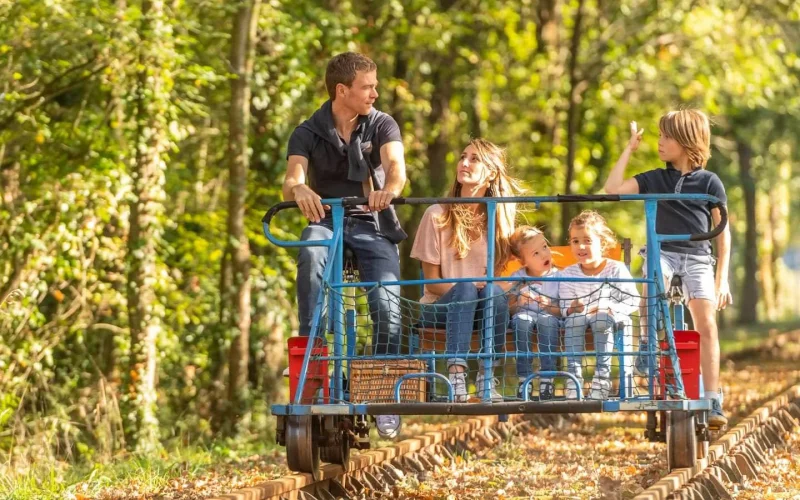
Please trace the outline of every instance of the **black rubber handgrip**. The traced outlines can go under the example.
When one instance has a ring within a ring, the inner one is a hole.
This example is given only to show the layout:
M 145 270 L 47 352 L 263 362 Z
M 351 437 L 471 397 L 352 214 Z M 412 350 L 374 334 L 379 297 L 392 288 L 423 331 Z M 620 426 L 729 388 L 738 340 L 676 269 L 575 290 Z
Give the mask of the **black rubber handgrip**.
M 690 241 L 698 241 L 711 240 L 721 234 L 727 225 L 728 221 L 728 217 L 726 205 L 720 202 L 714 205 L 713 208 L 719 208 L 721 217 L 720 223 L 713 229 L 706 233 L 696 234 L 690 235 Z

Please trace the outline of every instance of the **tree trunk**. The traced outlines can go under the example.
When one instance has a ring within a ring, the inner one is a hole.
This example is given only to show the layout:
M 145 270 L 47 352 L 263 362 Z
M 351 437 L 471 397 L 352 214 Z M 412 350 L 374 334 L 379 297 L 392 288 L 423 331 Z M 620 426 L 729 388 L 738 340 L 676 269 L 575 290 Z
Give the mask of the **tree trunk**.
M 774 293 L 775 289 L 775 281 L 773 273 L 773 268 L 770 258 L 774 250 L 773 229 L 770 223 L 771 202 L 768 192 L 758 198 L 757 221 L 758 227 L 763 229 L 760 235 L 758 264 L 760 275 L 760 290 L 765 314 L 768 321 L 775 321 L 777 317 L 776 301 Z
M 583 12 L 585 0 L 579 0 L 575 15 L 574 24 L 570 46 L 570 56 L 568 65 L 569 87 L 569 100 L 567 112 L 567 151 L 564 194 L 572 194 L 572 183 L 574 179 L 575 161 L 578 134 L 580 129 L 581 111 L 581 93 L 585 84 L 579 81 L 577 70 L 579 56 L 580 42 L 582 34 Z M 569 223 L 575 210 L 574 204 L 562 204 L 562 211 L 561 234 L 566 234 Z
M 758 299 L 758 284 L 757 280 L 758 266 L 758 242 L 756 209 L 756 188 L 755 181 L 752 171 L 752 149 L 745 143 L 740 140 L 737 145 L 739 160 L 739 167 L 740 181 L 743 191 L 746 226 L 744 238 L 744 273 L 739 303 L 739 315 L 738 322 L 744 324 L 756 323 L 758 317 L 757 309 Z
M 777 178 L 770 193 L 770 226 L 772 230 L 773 240 L 772 254 L 768 256 L 772 267 L 772 274 L 774 278 L 774 291 L 776 312 L 779 317 L 783 317 L 784 313 L 788 308 L 786 274 L 780 267 L 780 259 L 783 255 L 789 243 L 790 236 L 789 231 L 790 204 L 789 193 L 789 187 L 791 179 L 791 162 L 787 159 L 778 158 Z
M 136 97 L 137 107 L 137 132 L 135 144 L 135 161 L 132 174 L 134 199 L 130 211 L 130 232 L 128 240 L 128 308 L 131 337 L 131 387 L 129 391 L 132 407 L 129 416 L 137 452 L 150 453 L 160 448 L 158 423 L 156 409 L 156 380 L 157 342 L 162 329 L 160 309 L 154 286 L 159 281 L 156 243 L 162 237 L 164 162 L 164 155 L 168 147 L 167 126 L 167 113 L 170 102 L 170 52 L 172 44 L 170 25 L 166 22 L 163 0 L 143 0 L 139 47 L 139 66 Z
M 449 70 L 452 64 L 452 60 L 448 61 L 442 60 L 438 64 L 432 80 L 434 90 L 431 99 L 431 112 L 428 123 L 430 128 L 435 131 L 433 137 L 426 143 L 427 173 L 422 183 L 417 183 L 415 189 L 419 189 L 434 197 L 444 196 L 448 180 L 447 173 L 450 167 L 447 163 L 447 154 L 451 146 L 452 128 L 450 113 L 450 100 L 452 96 L 452 76 Z M 401 253 L 402 274 L 411 279 L 417 279 L 419 275 L 419 262 L 409 257 L 411 248 L 416 235 L 416 227 L 405 226 L 409 237 L 404 243 Z M 413 205 L 411 209 L 410 220 L 418 221 L 428 206 L 424 205 Z
M 230 284 L 223 292 L 224 319 L 232 336 L 228 362 L 229 366 L 228 391 L 229 412 L 228 423 L 235 426 L 247 412 L 248 389 L 249 342 L 251 321 L 250 308 L 251 296 L 249 240 L 245 231 L 245 208 L 247 193 L 247 181 L 249 168 L 248 139 L 251 94 L 250 85 L 254 55 L 254 41 L 257 29 L 260 0 L 242 0 L 236 13 L 232 35 L 231 68 L 237 77 L 231 81 L 231 102 L 228 155 L 230 159 L 229 170 L 229 191 L 227 229 L 228 235 L 226 252 L 231 260 L 230 270 L 232 274 Z
M 537 3 L 537 15 L 538 21 L 536 24 L 537 52 L 544 53 L 557 47 L 559 43 L 559 25 L 559 0 L 542 0 Z

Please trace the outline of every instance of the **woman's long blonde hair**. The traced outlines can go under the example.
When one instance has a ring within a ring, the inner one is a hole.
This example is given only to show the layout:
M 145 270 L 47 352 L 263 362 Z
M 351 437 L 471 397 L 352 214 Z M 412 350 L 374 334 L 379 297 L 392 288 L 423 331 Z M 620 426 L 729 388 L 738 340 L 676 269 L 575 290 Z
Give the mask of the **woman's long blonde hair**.
M 438 223 L 442 227 L 449 227 L 452 232 L 451 246 L 455 248 L 459 259 L 465 258 L 470 251 L 471 243 L 478 240 L 487 230 L 486 205 L 480 204 L 475 212 L 473 204 L 445 204 Z M 496 174 L 486 190 L 485 197 L 512 197 L 520 195 L 522 191 L 520 182 L 509 175 L 505 151 L 496 145 L 482 138 L 474 138 L 468 143 L 477 150 L 477 155 L 490 171 Z M 510 257 L 509 239 L 514 232 L 516 211 L 516 203 L 498 203 L 496 213 L 497 217 L 495 235 L 495 271 L 498 272 L 504 268 Z M 462 187 L 456 178 L 449 192 L 448 197 L 460 197 Z

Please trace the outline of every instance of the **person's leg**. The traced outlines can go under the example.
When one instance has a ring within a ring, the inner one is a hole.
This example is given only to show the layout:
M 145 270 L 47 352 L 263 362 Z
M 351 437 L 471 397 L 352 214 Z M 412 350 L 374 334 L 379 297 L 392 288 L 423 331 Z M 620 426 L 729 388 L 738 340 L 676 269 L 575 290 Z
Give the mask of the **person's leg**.
M 567 370 L 578 379 L 579 385 L 576 389 L 570 378 L 567 384 L 567 398 L 572 399 L 577 399 L 577 391 L 582 391 L 582 385 L 583 381 L 582 372 L 582 356 L 574 354 L 577 352 L 583 352 L 585 347 L 585 337 L 587 325 L 587 321 L 586 316 L 582 313 L 577 313 L 567 317 L 564 324 L 565 336 L 565 348 L 567 355 Z
M 556 317 L 547 313 L 539 312 L 536 318 L 536 325 L 538 337 L 538 349 L 541 356 L 540 371 L 556 371 L 557 356 L 551 353 L 558 353 L 560 320 Z M 553 378 L 549 376 L 539 378 L 539 388 L 540 400 L 552 399 L 553 394 Z
M 720 399 L 719 386 L 720 353 L 718 327 L 716 319 L 716 286 L 713 273 L 713 256 L 701 256 L 687 255 L 686 266 L 686 274 L 684 278 L 684 286 L 686 290 L 689 310 L 693 320 L 695 330 L 700 333 L 700 354 L 702 378 L 705 393 L 701 396 L 716 403 L 709 417 L 709 425 L 713 428 L 720 428 L 728 422 L 722 411 Z
M 477 291 L 473 286 L 471 290 L 468 283 L 458 287 L 454 286 L 434 303 L 421 305 L 421 312 L 420 323 L 423 328 L 446 328 L 446 352 L 455 354 L 459 352 L 459 342 L 458 337 L 464 335 L 457 321 L 458 309 L 463 306 L 466 298 L 474 305 L 477 298 Z M 467 398 L 466 371 L 467 364 L 465 358 L 454 357 L 448 359 L 448 365 L 449 379 L 453 389 L 456 402 L 465 402 Z M 460 352 L 469 352 L 469 335 L 466 346 Z M 468 310 L 465 314 L 475 315 L 474 310 L 471 314 Z M 449 313 L 452 307 L 455 314 Z
M 426 307 L 435 309 L 434 316 L 438 325 L 444 324 L 446 331 L 446 343 L 445 352 L 453 357 L 447 358 L 448 370 L 448 377 L 453 388 L 455 400 L 457 402 L 466 402 L 468 398 L 467 389 L 466 373 L 467 365 L 466 358 L 459 357 L 459 354 L 469 353 L 473 324 L 476 313 L 478 291 L 473 283 L 457 283 L 435 303 Z
M 588 318 L 593 333 L 596 356 L 596 362 L 595 371 L 591 386 L 590 398 L 595 399 L 607 399 L 611 386 L 611 379 L 610 375 L 611 367 L 611 355 L 606 353 L 611 353 L 613 350 L 613 336 L 615 325 L 613 316 L 606 312 L 598 312 Z
M 639 351 L 647 351 L 649 343 L 649 326 L 650 305 L 654 305 L 656 309 L 654 314 L 654 318 L 658 318 L 660 314 L 658 299 L 656 296 L 651 297 L 647 295 L 648 293 L 647 285 L 645 285 L 643 291 L 640 303 L 639 340 Z M 662 252 L 660 262 L 662 274 L 662 286 L 663 293 L 667 293 L 669 285 L 675 272 L 674 259 L 668 253 Z M 643 377 L 649 376 L 648 356 L 640 355 L 636 357 L 634 368 L 636 374 Z M 647 267 L 646 252 L 643 248 L 640 253 L 645 259 L 642 270 L 644 278 L 649 278 Z
M 514 333 L 516 349 L 518 353 L 516 360 L 516 370 L 520 383 L 532 374 L 532 358 L 523 355 L 531 352 L 530 341 L 534 323 L 528 314 L 522 313 L 515 316 L 512 323 Z
M 298 304 L 299 336 L 309 336 L 311 329 L 311 324 L 322 284 L 322 278 L 328 255 L 328 247 L 324 246 L 300 247 L 297 262 L 297 269 L 296 290 Z M 323 219 L 319 224 L 310 223 L 301 234 L 300 241 L 323 240 L 332 238 L 331 219 Z
M 488 284 L 478 291 L 478 299 L 481 300 L 480 305 L 481 314 L 479 320 L 489 317 L 493 328 L 493 347 L 494 353 L 499 355 L 505 351 L 505 337 L 509 322 L 509 310 L 507 297 L 499 286 L 492 284 Z M 484 325 L 481 323 L 481 330 Z
M 378 232 L 374 222 L 349 217 L 345 230 L 345 242 L 355 255 L 358 261 L 360 277 L 363 282 L 388 282 L 400 280 L 400 268 L 398 247 Z M 400 353 L 402 320 L 400 313 L 400 287 L 396 285 L 382 285 L 371 288 L 368 293 L 368 301 L 373 327 L 373 354 L 395 354 Z
M 344 233 L 345 244 L 354 252 L 358 263 L 361 282 L 388 282 L 401 280 L 398 247 L 378 232 L 375 222 L 356 218 L 348 217 L 345 222 Z M 373 326 L 372 345 L 374 355 L 396 354 L 400 352 L 402 320 L 400 316 L 400 287 L 396 285 L 382 285 L 371 287 L 368 291 L 368 303 Z M 394 439 L 399 433 L 402 419 L 397 415 L 380 415 L 375 417 L 378 431 L 383 438 Z
M 492 341 L 494 356 L 491 367 L 498 366 L 500 358 L 505 351 L 505 338 L 509 322 L 509 311 L 507 297 L 501 288 L 494 284 L 487 284 L 478 291 L 479 306 L 475 316 L 475 331 L 480 332 L 481 337 L 483 336 L 484 318 L 489 318 L 492 326 Z M 497 382 L 493 373 L 486 373 L 483 359 L 479 364 L 479 372 L 476 378 L 476 385 L 479 397 L 482 397 L 488 383 L 492 402 L 502 400 L 503 396 L 497 390 Z

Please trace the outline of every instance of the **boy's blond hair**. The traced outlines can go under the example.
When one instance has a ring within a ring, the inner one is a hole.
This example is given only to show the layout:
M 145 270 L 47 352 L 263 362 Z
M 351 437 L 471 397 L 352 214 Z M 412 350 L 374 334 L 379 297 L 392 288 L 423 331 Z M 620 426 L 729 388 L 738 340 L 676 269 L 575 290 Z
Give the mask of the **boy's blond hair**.
M 705 168 L 710 157 L 710 120 L 705 113 L 697 109 L 686 109 L 682 110 L 671 111 L 662 116 L 659 123 L 659 129 L 662 134 L 677 141 L 686 151 L 693 168 Z
M 509 239 L 509 248 L 512 255 L 519 259 L 522 259 L 521 248 L 523 245 L 537 236 L 545 234 L 538 228 L 533 226 L 526 225 L 518 227 Z
M 608 250 L 614 247 L 617 243 L 615 234 L 609 227 L 604 217 L 597 212 L 592 210 L 585 210 L 571 220 L 568 230 L 569 232 L 576 227 L 583 227 L 595 233 L 600 240 L 602 252 L 605 255 Z

